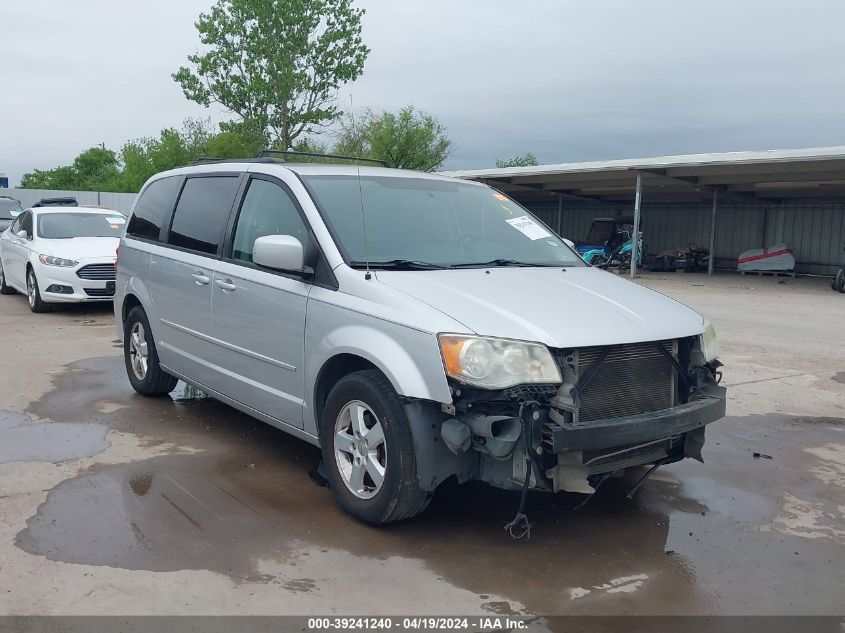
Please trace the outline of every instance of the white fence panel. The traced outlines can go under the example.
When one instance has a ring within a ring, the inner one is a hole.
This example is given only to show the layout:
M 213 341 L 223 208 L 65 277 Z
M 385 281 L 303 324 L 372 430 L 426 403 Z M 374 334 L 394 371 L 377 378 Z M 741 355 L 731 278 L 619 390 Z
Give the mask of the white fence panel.
M 19 200 L 24 208 L 30 207 L 43 198 L 64 197 L 74 197 L 80 205 L 88 205 L 117 210 L 125 214 L 130 211 L 137 194 L 130 193 L 51 190 L 13 188 L 9 189 L 0 189 L 0 195 L 9 195 Z

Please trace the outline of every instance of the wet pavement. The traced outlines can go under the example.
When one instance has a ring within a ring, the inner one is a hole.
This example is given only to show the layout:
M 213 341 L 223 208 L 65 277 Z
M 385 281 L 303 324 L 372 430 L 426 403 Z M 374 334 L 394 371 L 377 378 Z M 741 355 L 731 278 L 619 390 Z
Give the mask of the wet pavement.
M 0 579 L 0 608 L 7 612 L 56 612 L 45 600 L 48 570 L 80 586 L 78 600 L 59 608 L 69 612 L 183 612 L 340 613 L 476 612 L 496 614 L 655 614 L 724 613 L 841 614 L 845 581 L 845 408 L 834 365 L 819 386 L 785 371 L 775 379 L 763 355 L 733 359 L 744 367 L 735 380 L 745 406 L 732 408 L 730 417 L 709 428 L 704 465 L 690 460 L 659 469 L 631 501 L 624 495 L 642 471 L 608 482 L 588 505 L 577 510 L 578 496 L 533 494 L 527 504 L 533 538 L 527 542 L 513 542 L 502 529 L 518 507 L 518 495 L 475 484 L 443 486 L 426 512 L 415 520 L 375 530 L 355 522 L 338 510 L 328 489 L 315 485 L 307 473 L 318 463 L 318 449 L 208 398 L 197 398 L 180 384 L 170 397 L 147 399 L 133 394 L 116 350 L 112 355 L 78 358 L 54 373 L 47 388 L 22 410 L 0 411 L 0 503 L 30 508 L 0 520 L 0 562 L 8 590 Z M 788 389 L 808 403 L 780 412 L 769 393 Z M 33 570 L 44 586 L 41 599 L 24 596 L 19 587 L 34 584 Z M 103 326 L 109 315 L 94 313 L 72 327 Z M 168 586 L 177 587 L 178 598 L 164 595 Z M 723 351 L 732 337 L 720 330 Z

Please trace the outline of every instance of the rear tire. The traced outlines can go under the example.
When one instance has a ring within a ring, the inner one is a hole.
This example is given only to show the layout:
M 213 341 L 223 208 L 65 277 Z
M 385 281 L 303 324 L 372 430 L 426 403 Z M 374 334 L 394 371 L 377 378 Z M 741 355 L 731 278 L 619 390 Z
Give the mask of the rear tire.
M 2 266 L 2 262 L 0 262 L 0 295 L 11 295 L 16 293 L 16 290 L 10 286 L 7 285 L 4 271 Z
M 365 370 L 350 374 L 340 379 L 329 393 L 321 418 L 320 431 L 322 455 L 328 481 L 338 503 L 347 513 L 367 524 L 377 526 L 410 518 L 422 512 L 430 502 L 432 495 L 418 486 L 415 450 L 409 422 L 398 396 L 385 376 L 377 370 Z
M 27 287 L 29 304 L 30 308 L 33 313 L 44 313 L 50 311 L 50 306 L 42 300 L 36 276 L 32 268 L 27 268 Z
M 137 393 L 146 396 L 156 396 L 171 393 L 179 380 L 163 371 L 160 367 L 154 340 L 145 311 L 139 305 L 131 309 L 124 324 L 124 357 L 126 370 L 130 383 Z
M 845 266 L 838 271 L 833 283 L 833 288 L 841 293 L 845 293 Z

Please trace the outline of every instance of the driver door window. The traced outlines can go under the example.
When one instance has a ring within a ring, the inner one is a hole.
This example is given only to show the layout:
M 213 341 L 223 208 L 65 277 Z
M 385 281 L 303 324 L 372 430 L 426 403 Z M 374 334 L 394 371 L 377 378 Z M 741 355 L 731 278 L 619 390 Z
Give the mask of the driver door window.
M 252 178 L 237 219 L 231 248 L 230 257 L 235 260 L 251 263 L 255 239 L 269 235 L 289 235 L 297 238 L 302 244 L 306 262 L 310 261 L 311 243 L 309 232 L 296 207 L 287 192 L 276 184 L 262 179 Z

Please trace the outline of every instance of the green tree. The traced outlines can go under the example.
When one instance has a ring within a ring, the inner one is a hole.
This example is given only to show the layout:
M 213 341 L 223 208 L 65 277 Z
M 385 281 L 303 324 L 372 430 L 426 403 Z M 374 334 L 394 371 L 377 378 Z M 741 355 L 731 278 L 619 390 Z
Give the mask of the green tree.
M 396 113 L 386 112 L 377 115 L 368 110 L 354 118 L 347 116 L 342 122 L 334 152 L 340 154 L 373 158 L 384 160 L 391 167 L 429 171 L 435 170 L 445 162 L 454 146 L 447 136 L 445 127 L 430 114 L 417 111 L 410 105 Z
M 277 141 L 282 148 L 289 149 L 300 135 L 315 132 L 339 116 L 334 95 L 340 86 L 359 77 L 370 49 L 362 43 L 361 20 L 364 10 L 352 8 L 352 0 L 218 0 L 209 12 L 201 14 L 195 25 L 208 51 L 188 56 L 189 66 L 182 66 L 173 76 L 188 99 L 207 106 L 214 102 L 222 105 L 245 120 L 254 122 L 270 141 Z
M 519 167 L 526 166 L 536 166 L 540 164 L 537 158 L 534 154 L 530 152 L 523 155 L 514 157 L 508 160 L 496 159 L 495 163 L 497 168 Z
M 72 168 L 74 175 L 74 185 L 71 189 L 96 191 L 109 190 L 114 187 L 117 178 L 119 174 L 119 165 L 116 153 L 112 150 L 101 147 L 93 147 L 79 154 L 73 161 Z
M 48 170 L 37 170 L 24 174 L 21 179 L 21 188 L 60 190 L 113 190 L 120 172 L 118 160 L 114 151 L 99 147 L 93 147 L 82 152 L 76 157 L 71 165 L 61 166 Z

